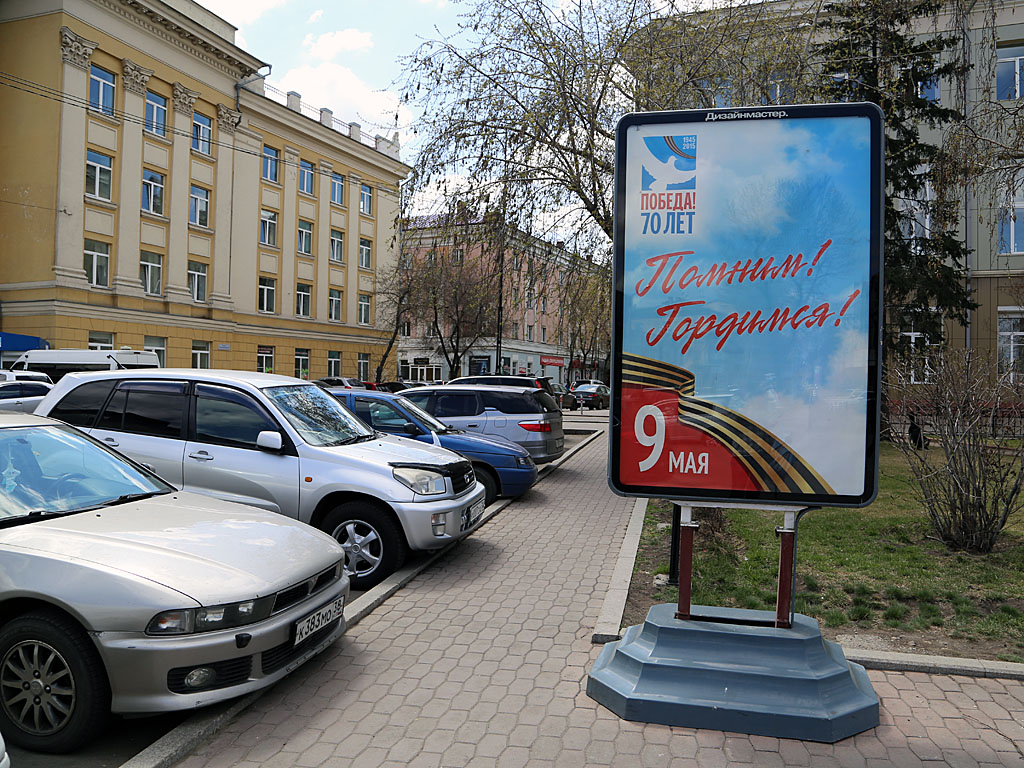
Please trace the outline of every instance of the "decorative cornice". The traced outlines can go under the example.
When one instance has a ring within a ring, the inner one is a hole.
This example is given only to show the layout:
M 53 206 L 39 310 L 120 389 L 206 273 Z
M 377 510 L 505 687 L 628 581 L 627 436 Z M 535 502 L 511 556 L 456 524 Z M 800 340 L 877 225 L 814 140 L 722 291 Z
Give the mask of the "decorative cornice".
M 60 28 L 62 56 L 64 62 L 88 71 L 90 58 L 98 43 L 86 39 L 76 34 L 69 28 L 65 26 Z
M 122 61 L 124 80 L 124 85 L 127 91 L 143 96 L 145 96 L 147 84 L 150 77 L 154 74 L 154 70 L 148 69 L 136 64 L 129 59 L 125 58 Z
M 217 119 L 219 130 L 233 135 L 235 130 L 241 121 L 242 113 L 234 110 L 223 104 L 217 103 Z
M 189 89 L 178 81 L 173 84 L 173 105 L 174 111 L 189 115 L 194 112 L 194 103 L 201 93 Z

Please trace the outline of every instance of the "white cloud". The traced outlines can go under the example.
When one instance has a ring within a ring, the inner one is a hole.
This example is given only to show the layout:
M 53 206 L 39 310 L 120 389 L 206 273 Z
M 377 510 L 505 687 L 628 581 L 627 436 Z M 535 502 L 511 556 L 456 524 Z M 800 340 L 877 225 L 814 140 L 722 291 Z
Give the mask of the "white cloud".
M 311 15 L 307 21 L 307 24 L 312 24 L 318 22 L 322 17 L 324 12 L 322 9 L 318 9 Z
M 317 35 L 307 34 L 301 46 L 308 49 L 312 56 L 323 61 L 330 61 L 341 53 L 357 52 L 370 50 L 373 46 L 372 34 L 352 28 Z
M 256 21 L 266 12 L 289 4 L 293 0 L 203 0 L 202 5 L 236 27 L 243 27 Z
M 447 6 L 447 0 L 419 0 L 420 3 L 424 5 L 432 5 L 436 8 L 441 9 Z
M 272 85 L 285 92 L 295 91 L 300 93 L 303 102 L 318 108 L 330 108 L 338 120 L 360 123 L 364 133 L 371 136 L 377 133 L 390 137 L 396 129 L 395 117 L 397 112 L 399 129 L 412 123 L 412 116 L 408 109 L 401 104 L 398 94 L 386 91 L 372 89 L 349 68 L 332 62 L 323 62 L 315 65 L 296 67 L 285 72 L 279 79 L 275 77 Z M 407 144 L 408 137 L 402 134 L 401 138 L 403 146 Z

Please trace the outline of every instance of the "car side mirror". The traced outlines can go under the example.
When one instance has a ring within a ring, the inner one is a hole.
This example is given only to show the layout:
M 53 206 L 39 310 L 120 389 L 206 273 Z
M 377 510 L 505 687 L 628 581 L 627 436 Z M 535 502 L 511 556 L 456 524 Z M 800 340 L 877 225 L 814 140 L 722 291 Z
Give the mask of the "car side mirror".
M 404 424 L 403 431 L 408 435 L 414 437 L 422 434 L 422 430 L 415 424 L 411 422 L 407 422 Z
M 281 434 L 277 431 L 266 430 L 260 432 L 257 437 L 256 444 L 258 448 L 273 452 L 280 452 L 283 446 L 283 442 Z

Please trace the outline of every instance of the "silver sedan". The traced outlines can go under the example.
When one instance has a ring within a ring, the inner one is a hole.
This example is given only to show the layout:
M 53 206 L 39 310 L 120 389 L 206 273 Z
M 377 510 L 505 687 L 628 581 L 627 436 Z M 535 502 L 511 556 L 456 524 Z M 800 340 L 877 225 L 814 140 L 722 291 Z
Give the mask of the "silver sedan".
M 154 475 L 73 428 L 51 419 L 9 413 L 0 416 L 0 728 L 9 742 L 35 751 L 64 752 L 79 748 L 99 732 L 109 712 L 140 713 L 190 709 L 215 703 L 270 685 L 332 643 L 345 629 L 343 609 L 349 590 L 341 546 L 328 535 L 284 516 L 177 490 Z

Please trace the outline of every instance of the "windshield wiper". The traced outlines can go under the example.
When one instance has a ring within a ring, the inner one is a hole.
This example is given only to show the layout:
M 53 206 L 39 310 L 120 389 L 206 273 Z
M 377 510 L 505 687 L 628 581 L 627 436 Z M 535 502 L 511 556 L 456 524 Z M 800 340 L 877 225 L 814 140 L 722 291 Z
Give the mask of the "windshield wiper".
M 355 435 L 331 444 L 333 446 L 343 446 L 365 441 L 371 439 L 375 439 L 377 433 L 373 433 L 368 435 Z
M 74 513 L 94 510 L 131 502 L 152 497 L 156 495 L 161 495 L 171 492 L 162 490 L 153 490 L 155 491 L 129 493 L 101 503 L 86 507 L 69 510 L 66 513 Z

